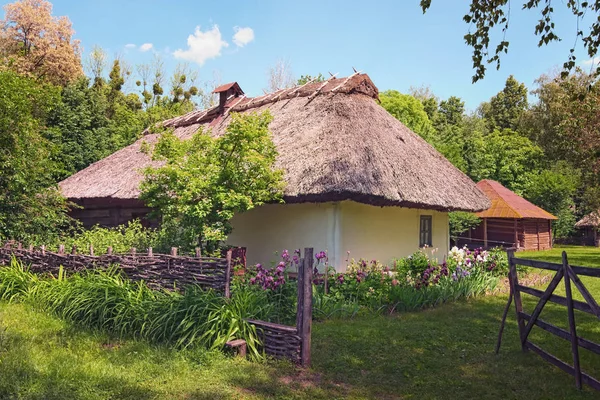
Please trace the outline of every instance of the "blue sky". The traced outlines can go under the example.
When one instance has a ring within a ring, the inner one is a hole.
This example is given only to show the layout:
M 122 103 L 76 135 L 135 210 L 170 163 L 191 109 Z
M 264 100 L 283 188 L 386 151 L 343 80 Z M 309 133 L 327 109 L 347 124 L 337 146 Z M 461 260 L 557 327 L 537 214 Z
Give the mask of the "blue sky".
M 574 39 L 575 22 L 562 3 L 555 6 L 558 33 L 564 37 L 564 41 L 539 49 L 533 31 L 538 15 L 536 11 L 522 11 L 516 6 L 511 16 L 511 26 L 506 38 L 511 42 L 509 54 L 504 56 L 500 71 L 489 69 L 486 79 L 472 85 L 471 51 L 464 43 L 463 36 L 469 28 L 461 19 L 468 10 L 468 2 L 464 0 L 434 0 L 430 11 L 423 16 L 418 0 L 322 1 L 305 0 L 301 2 L 261 0 L 210 2 L 181 0 L 90 0 L 86 1 L 54 0 L 54 14 L 69 16 L 86 53 L 95 45 L 101 46 L 112 56 L 118 52 L 132 64 L 150 61 L 154 51 L 163 55 L 167 69 L 172 69 L 182 57 L 198 61 L 204 61 L 203 65 L 190 61 L 201 77 L 211 78 L 217 70 L 223 82 L 237 81 L 249 96 L 259 95 L 266 86 L 267 69 L 279 59 L 285 58 L 289 61 L 296 76 L 330 72 L 345 76 L 352 73 L 352 67 L 368 73 L 380 90 L 393 89 L 407 92 L 410 86 L 428 85 L 439 98 L 457 95 L 464 99 L 468 108 L 473 109 L 499 91 L 510 73 L 531 88 L 539 75 L 563 64 Z M 190 52 L 187 42 L 198 26 L 200 31 Z M 587 58 L 581 44 L 578 48 L 580 62 Z M 238 46 L 234 40 L 235 28 L 251 28 L 241 31 L 237 38 Z M 152 44 L 152 48 L 144 52 L 139 49 L 142 44 Z

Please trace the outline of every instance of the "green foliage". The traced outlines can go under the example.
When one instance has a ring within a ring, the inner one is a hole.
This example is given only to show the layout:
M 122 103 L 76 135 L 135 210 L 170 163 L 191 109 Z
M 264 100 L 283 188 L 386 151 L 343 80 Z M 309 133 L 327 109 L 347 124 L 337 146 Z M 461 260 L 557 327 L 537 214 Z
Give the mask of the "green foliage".
M 501 54 L 508 52 L 509 42 L 506 38 L 506 33 L 509 27 L 511 4 L 509 0 L 495 1 L 471 0 L 469 13 L 463 16 L 463 20 L 469 25 L 469 31 L 464 37 L 467 44 L 473 49 L 472 56 L 473 66 L 475 73 L 472 79 L 474 83 L 485 76 L 486 64 L 495 64 L 499 70 Z M 596 18 L 592 17 L 587 28 L 580 28 L 580 24 L 584 25 L 584 18 L 590 14 L 597 16 L 599 9 L 597 2 L 589 1 L 567 1 L 562 4 L 572 16 L 577 27 L 574 43 L 577 43 L 577 39 L 581 39 L 590 59 L 594 59 L 600 45 L 600 21 Z M 554 14 L 555 10 L 551 0 L 522 0 L 522 10 L 538 10 L 540 14 L 539 19 L 535 27 L 535 34 L 539 36 L 538 47 L 547 45 L 551 42 L 561 40 L 556 31 Z M 562 74 L 566 76 L 576 65 L 575 46 L 570 49 L 567 61 L 563 63 L 564 70 Z M 421 0 L 420 4 L 424 13 L 430 8 L 432 0 Z M 499 30 L 503 33 L 496 42 L 490 39 L 495 37 Z M 490 44 L 493 50 L 489 51 Z M 596 72 L 600 72 L 599 66 Z
M 50 155 L 55 154 L 53 145 L 41 135 L 47 115 L 53 104 L 59 100 L 58 90 L 50 85 L 40 83 L 33 79 L 22 77 L 13 72 L 0 72 L 0 111 L 0 196 L 0 240 L 11 238 L 26 241 L 47 240 L 56 235 L 57 231 L 69 225 L 70 221 L 66 214 L 67 204 L 55 188 L 53 177 L 57 167 Z
M 266 112 L 261 114 L 246 115 L 232 114 L 232 121 L 227 128 L 227 133 L 219 138 L 212 138 L 209 133 L 200 131 L 189 140 L 180 140 L 170 132 L 165 132 L 155 147 L 154 158 L 165 161 L 165 165 L 157 168 L 148 168 L 145 172 L 145 179 L 141 186 L 143 200 L 162 217 L 163 227 L 173 235 L 184 248 L 199 245 L 210 252 L 216 249 L 219 242 L 225 239 L 232 229 L 229 222 L 235 213 L 243 212 L 267 202 L 280 200 L 283 189 L 282 171 L 273 168 L 277 153 L 268 128 L 272 117 Z
M 450 234 L 453 237 L 461 236 L 465 232 L 469 231 L 471 228 L 475 228 L 481 223 L 481 219 L 471 212 L 458 212 L 451 212 L 448 214 L 449 218 Z
M 507 78 L 504 89 L 490 99 L 489 104 L 483 104 L 481 108 L 481 112 L 483 116 L 487 121 L 491 131 L 495 129 L 507 129 L 518 130 L 521 117 L 528 107 L 528 102 L 527 98 L 528 92 L 526 86 L 518 81 L 511 75 Z
M 14 262 L 8 267 L 0 267 L 0 299 L 12 301 L 25 301 L 40 309 L 82 326 L 108 332 L 122 338 L 132 337 L 141 338 L 158 343 L 169 343 L 181 348 L 198 346 L 211 349 L 223 349 L 226 342 L 235 338 L 247 340 L 249 355 L 255 359 L 261 358 L 258 335 L 255 328 L 244 319 L 269 319 L 270 306 L 260 292 L 241 289 L 234 291 L 230 300 L 212 291 L 204 291 L 198 287 L 191 286 L 183 293 L 151 290 L 142 282 L 133 282 L 121 276 L 116 269 L 107 271 L 91 270 L 69 276 L 61 273 L 56 277 L 40 278 L 24 269 L 19 263 Z
M 325 77 L 320 73 L 319 74 L 315 76 L 307 75 L 301 75 L 299 79 L 297 81 L 297 85 L 303 85 L 309 82 L 321 82 L 325 81 Z
M 565 162 L 563 161 L 556 164 L 552 169 L 544 170 L 537 174 L 531 176 L 524 189 L 524 196 L 530 201 L 558 217 L 560 219 L 554 222 L 554 236 L 557 238 L 564 238 L 573 233 L 576 220 L 574 213 L 575 204 L 573 199 L 580 184 L 580 175 L 579 171 L 572 168 Z
M 144 252 L 149 246 L 158 251 L 168 251 L 165 245 L 161 246 L 160 237 L 159 232 L 155 229 L 143 227 L 139 220 L 133 220 L 124 225 L 112 228 L 104 228 L 99 226 L 95 226 L 90 229 L 78 231 L 73 233 L 69 236 L 61 238 L 60 242 L 68 248 L 75 246 L 82 252 L 86 252 L 92 245 L 96 253 L 104 252 L 109 246 L 113 248 L 113 252 L 118 253 L 127 253 L 133 248 Z M 52 243 L 57 245 L 60 243 Z
M 394 90 L 389 90 L 384 92 L 380 93 L 381 106 L 410 129 L 425 139 L 428 140 L 434 131 L 432 124 L 426 112 L 422 103 L 411 95 L 401 93 Z

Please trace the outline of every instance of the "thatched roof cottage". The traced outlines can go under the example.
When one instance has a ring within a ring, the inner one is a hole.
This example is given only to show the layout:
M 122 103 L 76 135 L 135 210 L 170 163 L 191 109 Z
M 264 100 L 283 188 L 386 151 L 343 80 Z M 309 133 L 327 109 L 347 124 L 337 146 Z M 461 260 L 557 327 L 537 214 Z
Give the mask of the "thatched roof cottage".
M 589 245 L 600 247 L 600 239 L 598 233 L 600 226 L 600 210 L 595 211 L 586 215 L 580 220 L 575 224 L 576 228 L 580 229 L 583 235 L 583 240 L 584 244 Z
M 213 135 L 222 135 L 231 119 L 230 112 L 249 113 L 269 109 L 274 118 L 270 126 L 279 155 L 276 165 L 285 171 L 285 204 L 269 204 L 235 216 L 232 222 L 234 230 L 228 242 L 247 248 L 248 262 L 268 262 L 276 250 L 309 247 L 328 251 L 330 261 L 339 269 L 344 267 L 347 250 L 352 256 L 386 261 L 394 257 L 406 256 L 425 244 L 447 252 L 449 242 L 448 211 L 459 210 L 475 212 L 489 208 L 490 202 L 471 180 L 421 138 L 384 110 L 378 103 L 378 89 L 366 74 L 355 74 L 350 77 L 312 83 L 253 98 L 246 97 L 237 83 L 224 85 L 215 90 L 220 96 L 220 104 L 212 108 L 193 112 L 164 122 L 181 138 L 190 138 L 199 128 L 210 129 Z M 85 208 L 72 213 L 87 225 L 97 224 L 113 226 L 146 214 L 147 210 L 139 200 L 139 185 L 143 178 L 141 170 L 153 162 L 141 149 L 143 142 L 154 143 L 158 135 L 146 133 L 142 139 L 62 181 L 59 186 L 65 196 Z

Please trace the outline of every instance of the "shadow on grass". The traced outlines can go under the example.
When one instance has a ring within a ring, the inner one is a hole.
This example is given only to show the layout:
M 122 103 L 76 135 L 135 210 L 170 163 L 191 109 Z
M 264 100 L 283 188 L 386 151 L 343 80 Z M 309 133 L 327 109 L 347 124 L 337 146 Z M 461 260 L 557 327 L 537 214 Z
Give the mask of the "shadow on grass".
M 499 296 L 445 305 L 435 309 L 395 316 L 365 318 L 352 321 L 329 321 L 315 325 L 313 341 L 314 368 L 328 378 L 355 387 L 362 387 L 365 395 L 374 398 L 467 398 L 490 399 L 507 398 L 540 399 L 587 399 L 598 398 L 598 393 L 589 388 L 579 391 L 574 387 L 574 379 L 531 353 L 521 353 L 513 308 L 505 332 L 503 346 L 499 355 L 493 354 L 502 311 L 507 297 Z M 548 338 L 536 330 L 531 338 L 558 357 L 570 354 L 570 343 L 560 339 Z M 581 335 L 593 336 L 598 334 L 598 323 L 582 320 Z M 549 322 L 566 316 L 566 310 L 551 307 L 544 311 Z M 600 370 L 600 357 L 592 354 L 584 360 L 590 373 Z M 536 302 L 526 303 L 530 312 Z

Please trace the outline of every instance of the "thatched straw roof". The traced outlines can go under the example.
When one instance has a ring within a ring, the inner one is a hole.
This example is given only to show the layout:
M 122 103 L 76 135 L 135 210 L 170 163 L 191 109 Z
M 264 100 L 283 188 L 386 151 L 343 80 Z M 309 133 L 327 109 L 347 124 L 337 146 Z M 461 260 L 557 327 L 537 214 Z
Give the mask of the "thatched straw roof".
M 477 216 L 481 218 L 498 218 L 521 219 L 542 219 L 557 220 L 555 216 L 535 205 L 511 191 L 498 182 L 486 179 L 479 182 L 477 186 L 480 190 L 484 192 L 491 202 L 491 207 L 484 211 L 477 213 Z
M 590 213 L 585 216 L 574 225 L 579 228 L 590 227 L 600 227 L 600 210 L 598 210 L 598 211 Z
M 321 202 L 350 200 L 380 206 L 398 206 L 442 210 L 480 211 L 489 208 L 490 202 L 468 177 L 456 168 L 431 146 L 388 113 L 378 103 L 378 90 L 366 74 L 356 74 L 351 77 L 312 83 L 254 98 L 230 96 L 224 106 L 193 112 L 164 122 L 164 125 L 175 128 L 175 134 L 182 138 L 190 138 L 199 128 L 210 129 L 213 135 L 222 135 L 231 119 L 229 112 L 260 112 L 269 109 L 274 118 L 270 125 L 274 141 L 279 153 L 277 166 L 284 169 L 287 186 L 285 192 L 285 202 Z M 141 151 L 142 142 L 155 143 L 158 135 L 145 132 L 144 137 L 133 144 L 93 164 L 61 182 L 60 187 L 65 196 L 74 200 L 97 199 L 135 199 L 140 195 L 139 187 L 142 177 L 141 169 L 152 164 L 149 157 Z

